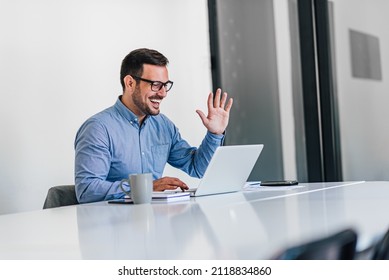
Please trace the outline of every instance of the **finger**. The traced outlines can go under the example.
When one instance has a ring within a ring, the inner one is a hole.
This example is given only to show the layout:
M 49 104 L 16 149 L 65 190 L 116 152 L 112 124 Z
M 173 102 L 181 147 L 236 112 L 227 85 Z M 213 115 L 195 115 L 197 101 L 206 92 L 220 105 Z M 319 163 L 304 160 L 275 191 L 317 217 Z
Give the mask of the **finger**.
M 174 185 L 165 185 L 163 190 L 174 190 L 178 188 L 178 186 Z
M 229 113 L 231 108 L 232 108 L 233 100 L 233 98 L 230 98 L 225 108 L 225 111 Z
M 159 191 L 172 190 L 176 190 L 178 188 L 185 189 L 189 188 L 185 185 L 187 184 L 182 185 L 178 184 L 162 184 L 158 185 L 154 185 L 153 187 L 153 191 Z
M 211 91 L 208 96 L 207 103 L 208 112 L 213 109 L 213 94 Z
M 156 180 L 154 180 L 153 185 L 153 189 L 159 191 L 163 190 L 168 184 L 169 186 L 169 181 L 171 181 L 171 178 L 169 177 L 164 177 Z
M 219 108 L 220 106 L 220 104 L 221 90 L 219 87 L 216 91 L 215 96 L 213 101 L 214 105 L 214 108 Z
M 227 98 L 227 94 L 228 93 L 224 92 L 221 99 L 220 103 L 220 107 L 223 108 L 225 107 L 225 105 Z
M 185 185 L 186 184 L 179 179 L 175 177 L 163 177 L 162 180 L 163 178 L 163 183 L 167 185 L 174 185 L 178 187 L 179 186 Z
M 205 114 L 200 110 L 196 110 L 197 115 L 198 114 L 202 121 L 205 126 L 207 122 L 207 118 Z
M 164 185 L 169 187 L 169 189 L 171 189 L 170 187 L 173 187 L 173 189 L 180 187 L 187 187 L 187 186 L 184 182 L 177 178 L 173 177 L 164 177 Z

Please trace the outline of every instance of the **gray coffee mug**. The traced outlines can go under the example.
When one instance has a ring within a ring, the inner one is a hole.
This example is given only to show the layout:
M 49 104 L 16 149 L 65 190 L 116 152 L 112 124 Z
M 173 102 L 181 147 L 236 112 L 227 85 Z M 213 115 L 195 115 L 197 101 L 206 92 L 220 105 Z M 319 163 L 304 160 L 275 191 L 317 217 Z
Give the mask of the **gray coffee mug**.
M 134 204 L 141 204 L 150 203 L 152 199 L 153 185 L 153 177 L 151 173 L 145 173 L 143 174 L 130 174 L 129 179 L 125 179 L 121 180 L 119 187 L 124 191 L 123 192 L 127 194 L 132 200 Z M 127 181 L 130 185 L 130 191 L 125 190 L 122 184 Z

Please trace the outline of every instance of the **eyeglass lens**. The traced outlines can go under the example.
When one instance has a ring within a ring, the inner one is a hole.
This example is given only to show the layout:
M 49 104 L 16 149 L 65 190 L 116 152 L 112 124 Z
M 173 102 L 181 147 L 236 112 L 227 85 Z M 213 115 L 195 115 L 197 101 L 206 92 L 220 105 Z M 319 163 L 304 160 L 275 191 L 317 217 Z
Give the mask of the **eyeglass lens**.
M 154 91 L 158 91 L 162 89 L 162 87 L 164 87 L 166 91 L 166 92 L 170 90 L 173 84 L 171 81 L 169 81 L 165 83 L 159 82 L 158 81 L 156 82 L 151 83 L 151 89 Z

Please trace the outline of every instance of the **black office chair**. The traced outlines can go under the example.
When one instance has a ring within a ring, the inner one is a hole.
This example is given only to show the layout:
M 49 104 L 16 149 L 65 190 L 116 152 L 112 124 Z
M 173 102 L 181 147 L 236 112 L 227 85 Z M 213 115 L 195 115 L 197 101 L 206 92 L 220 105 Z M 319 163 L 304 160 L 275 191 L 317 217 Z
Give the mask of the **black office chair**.
M 55 186 L 50 188 L 48 191 L 43 207 L 43 209 L 53 208 L 58 207 L 79 204 L 79 203 L 76 196 L 75 189 L 75 185 L 61 185 L 59 186 Z
M 347 229 L 327 237 L 307 243 L 286 249 L 284 252 L 275 257 L 275 259 L 282 260 L 349 260 L 354 259 L 356 250 L 357 236 L 356 232 L 351 229 Z
M 382 238 L 377 242 L 373 248 L 372 259 L 375 260 L 389 260 L 389 229 Z

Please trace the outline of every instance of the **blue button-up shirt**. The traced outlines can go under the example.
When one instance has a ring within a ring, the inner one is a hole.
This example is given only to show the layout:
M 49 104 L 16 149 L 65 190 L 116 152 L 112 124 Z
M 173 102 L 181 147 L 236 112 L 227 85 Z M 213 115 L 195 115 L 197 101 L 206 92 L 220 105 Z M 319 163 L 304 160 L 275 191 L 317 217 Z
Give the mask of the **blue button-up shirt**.
M 186 141 L 182 139 L 177 128 L 165 115 L 147 116 L 141 127 L 136 116 L 121 102 L 119 97 L 115 105 L 91 117 L 82 125 L 77 133 L 75 141 L 75 181 L 77 197 L 80 203 L 114 199 L 125 197 L 119 186 L 121 180 L 128 178 L 130 174 L 143 173 L 152 173 L 155 180 L 161 177 L 166 163 L 182 170 L 191 176 L 201 179 L 215 150 L 223 142 L 223 136 L 207 133 L 199 148 L 191 147 Z

